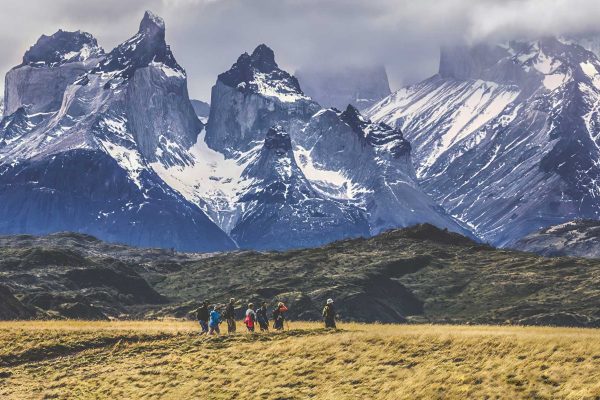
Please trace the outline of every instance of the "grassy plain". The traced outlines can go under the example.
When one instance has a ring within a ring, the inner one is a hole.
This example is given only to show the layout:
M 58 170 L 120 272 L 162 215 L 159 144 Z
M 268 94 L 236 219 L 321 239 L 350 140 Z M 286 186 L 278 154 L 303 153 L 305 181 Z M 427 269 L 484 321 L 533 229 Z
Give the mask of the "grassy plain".
M 0 399 L 101 399 L 105 398 L 142 399 L 232 399 L 237 398 L 286 399 L 385 399 L 488 398 L 492 399 L 543 398 L 591 399 L 600 397 L 600 330 L 563 328 L 492 326 L 341 324 L 339 331 L 325 331 L 317 323 L 291 322 L 288 331 L 281 333 L 255 334 L 239 333 L 233 336 L 199 337 L 195 322 L 174 321 L 128 321 L 106 322 L 66 321 L 20 321 L 0 323 Z

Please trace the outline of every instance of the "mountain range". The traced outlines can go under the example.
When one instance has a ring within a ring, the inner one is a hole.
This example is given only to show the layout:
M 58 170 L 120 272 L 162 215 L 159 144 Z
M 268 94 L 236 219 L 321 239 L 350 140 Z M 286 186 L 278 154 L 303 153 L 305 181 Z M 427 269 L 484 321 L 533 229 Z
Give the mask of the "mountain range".
M 229 70 L 219 75 L 213 87 L 207 125 L 198 118 L 199 103 L 191 103 L 187 91 L 186 74 L 167 45 L 164 20 L 147 11 L 135 35 L 106 53 L 90 33 L 60 31 L 50 36 L 42 36 L 25 54 L 21 63 L 6 74 L 4 116 L 0 128 L 0 233 L 84 232 L 108 240 L 142 246 L 167 247 L 188 251 L 225 250 L 235 248 L 280 249 L 318 245 L 346 237 L 367 236 L 392 228 L 425 222 L 466 234 L 470 233 L 425 194 L 417 184 L 411 157 L 411 146 L 399 129 L 367 120 L 353 105 L 343 111 L 323 107 L 304 93 L 296 77 L 279 68 L 272 49 L 260 44 L 251 54 L 243 53 Z
M 438 74 L 424 81 L 396 92 L 366 111 L 367 117 L 401 129 L 412 145 L 419 180 L 424 190 L 452 215 L 465 223 L 483 240 L 501 246 L 511 245 L 524 236 L 542 228 L 576 219 L 598 219 L 600 208 L 600 149 L 598 117 L 598 106 L 600 98 L 600 63 L 596 55 L 578 44 L 553 38 L 525 42 L 515 41 L 500 45 L 481 44 L 469 47 L 461 46 L 443 49 Z
M 281 249 L 311 247 L 350 237 L 367 237 L 395 228 L 427 223 L 499 246 L 512 246 L 525 236 L 540 229 L 578 219 L 597 220 L 600 209 L 600 134 L 598 105 L 600 101 L 600 63 L 592 40 L 558 38 L 443 48 L 437 75 L 391 94 L 384 67 L 349 68 L 343 71 L 298 70 L 299 79 L 279 67 L 272 49 L 263 44 L 239 56 L 228 70 L 218 75 L 209 104 L 189 99 L 186 74 L 167 44 L 164 20 L 146 11 L 136 34 L 107 53 L 90 33 L 61 31 L 42 37 L 24 54 L 22 63 L 6 73 L 0 141 L 0 234 L 71 232 L 89 233 L 105 240 L 139 246 L 171 248 L 186 251 L 220 251 L 238 248 Z

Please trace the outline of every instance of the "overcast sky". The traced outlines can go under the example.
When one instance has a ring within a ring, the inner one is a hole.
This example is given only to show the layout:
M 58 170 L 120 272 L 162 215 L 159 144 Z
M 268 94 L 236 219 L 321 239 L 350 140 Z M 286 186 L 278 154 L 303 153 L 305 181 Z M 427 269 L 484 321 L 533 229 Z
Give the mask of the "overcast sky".
M 50 34 L 59 29 L 88 31 L 96 36 L 101 46 L 108 51 L 135 33 L 144 10 L 149 9 L 165 19 L 168 41 L 178 61 L 187 71 L 191 97 L 207 100 L 217 74 L 226 70 L 243 51 L 251 52 L 256 45 L 264 42 L 274 49 L 278 63 L 291 72 L 304 65 L 314 65 L 375 64 L 380 63 L 386 65 L 393 90 L 436 73 L 440 44 L 464 41 L 502 40 L 594 31 L 600 24 L 600 0 L 280 0 L 18 0 L 0 0 L 3 4 L 0 19 L 0 70 L 4 73 L 13 66 L 19 64 L 25 50 L 34 43 L 41 34 Z

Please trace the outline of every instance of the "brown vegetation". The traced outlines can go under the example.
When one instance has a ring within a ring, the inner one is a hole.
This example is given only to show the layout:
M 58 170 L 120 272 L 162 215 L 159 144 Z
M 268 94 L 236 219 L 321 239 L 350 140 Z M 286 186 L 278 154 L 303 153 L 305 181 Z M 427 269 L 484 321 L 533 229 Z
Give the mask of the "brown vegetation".
M 18 321 L 0 323 L 0 397 L 11 399 L 62 398 L 134 398 L 138 399 L 177 398 L 345 399 L 460 398 L 595 398 L 600 395 L 600 331 L 592 329 L 429 325 L 342 324 L 340 331 L 323 331 L 319 324 L 294 322 L 284 333 L 252 334 L 241 333 L 230 337 L 199 337 L 195 323 L 174 321 L 133 322 Z

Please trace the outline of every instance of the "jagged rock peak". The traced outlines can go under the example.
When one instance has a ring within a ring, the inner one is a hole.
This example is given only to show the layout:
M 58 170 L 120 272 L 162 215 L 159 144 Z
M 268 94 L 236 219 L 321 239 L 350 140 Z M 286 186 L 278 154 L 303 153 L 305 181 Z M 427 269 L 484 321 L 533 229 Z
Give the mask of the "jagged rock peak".
M 93 72 L 112 72 L 117 77 L 129 78 L 136 69 L 148 66 L 153 63 L 163 64 L 183 76 L 184 72 L 183 68 L 177 63 L 170 49 L 165 40 L 165 25 L 163 19 L 146 10 L 139 27 L 139 31 L 131 38 L 113 49 Z
M 278 68 L 275 58 L 274 51 L 265 44 L 261 44 L 257 46 L 250 57 L 253 65 L 259 70 L 263 72 L 269 72 L 274 70 Z
M 357 135 L 368 144 L 372 146 L 390 152 L 395 158 L 410 154 L 411 148 L 410 143 L 404 139 L 402 132 L 399 128 L 393 128 L 384 123 L 375 123 L 363 117 L 359 111 L 353 105 L 348 105 L 345 111 L 339 114 L 341 120 L 348 124 Z
M 39 65 L 54 66 L 72 62 L 85 61 L 90 58 L 100 56 L 105 53 L 102 48 L 98 46 L 97 40 L 89 33 L 78 31 L 73 32 L 67 31 L 59 30 L 50 36 L 42 35 L 32 47 L 24 53 L 22 65 Z
M 274 97 L 285 102 L 293 102 L 299 99 L 307 99 L 301 89 L 298 81 L 294 76 L 279 68 L 276 62 L 273 50 L 264 44 L 260 44 L 251 54 L 243 53 L 232 66 L 229 70 L 219 75 L 218 80 L 228 86 L 233 87 L 245 93 L 258 93 L 270 97 Z
M 358 129 L 362 132 L 364 125 L 368 123 L 360 113 L 358 109 L 352 105 L 350 103 L 344 112 L 340 113 L 340 118 L 354 129 Z
M 154 37 L 164 42 L 165 38 L 165 24 L 163 19 L 150 11 L 146 11 L 140 24 L 138 33 L 145 36 Z
M 274 150 L 278 154 L 284 154 L 291 150 L 292 146 L 291 139 L 287 131 L 285 131 L 283 127 L 277 125 L 270 128 L 266 135 L 264 145 L 265 149 Z

